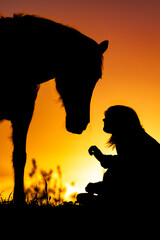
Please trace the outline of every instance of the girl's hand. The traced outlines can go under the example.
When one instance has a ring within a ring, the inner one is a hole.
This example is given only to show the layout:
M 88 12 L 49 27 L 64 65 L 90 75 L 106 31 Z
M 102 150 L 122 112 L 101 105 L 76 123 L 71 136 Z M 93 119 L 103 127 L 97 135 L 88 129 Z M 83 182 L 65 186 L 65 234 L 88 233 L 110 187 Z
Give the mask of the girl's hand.
M 91 146 L 88 151 L 90 155 L 94 155 L 98 160 L 102 160 L 101 159 L 103 155 L 101 151 L 95 146 Z
M 88 184 L 85 189 L 86 191 L 86 192 L 90 193 L 94 193 L 94 183 L 88 183 Z

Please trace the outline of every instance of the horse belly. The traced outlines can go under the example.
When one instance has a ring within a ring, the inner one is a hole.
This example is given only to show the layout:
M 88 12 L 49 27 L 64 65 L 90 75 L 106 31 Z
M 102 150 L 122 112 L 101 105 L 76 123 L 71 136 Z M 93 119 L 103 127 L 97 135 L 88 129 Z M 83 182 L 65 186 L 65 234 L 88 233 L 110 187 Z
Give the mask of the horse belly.
M 40 87 L 35 85 L 33 86 L 28 84 L 27 86 L 26 82 L 24 82 L 20 84 L 6 84 L 0 87 L 0 120 L 1 120 L 5 119 L 10 120 L 21 117 L 27 115 L 27 114 L 30 110 L 34 108 L 34 104 L 37 94 L 39 88 Z

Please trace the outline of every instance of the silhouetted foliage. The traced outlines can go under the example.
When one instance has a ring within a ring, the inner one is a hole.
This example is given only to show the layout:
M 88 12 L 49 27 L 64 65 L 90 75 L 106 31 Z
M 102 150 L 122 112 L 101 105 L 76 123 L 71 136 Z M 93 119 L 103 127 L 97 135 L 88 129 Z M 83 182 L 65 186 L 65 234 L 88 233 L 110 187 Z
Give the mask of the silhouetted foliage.
M 30 178 L 31 176 L 32 178 L 35 173 L 37 169 L 36 160 L 34 159 L 32 159 L 32 169 L 30 173 L 29 174 Z
M 35 159 L 32 159 L 32 169 L 30 174 L 29 172 L 29 176 L 33 181 L 33 182 L 29 187 L 25 189 L 26 199 L 27 197 L 27 202 L 32 201 L 30 202 L 35 202 L 39 204 L 45 203 L 50 204 L 57 206 L 66 202 L 65 196 L 67 189 L 65 185 L 63 183 L 63 179 L 61 167 L 58 165 L 55 171 L 51 169 L 48 172 L 44 170 L 41 170 L 37 173 L 40 174 L 40 180 L 36 175 L 38 167 Z M 70 197 L 70 199 L 74 202 L 76 201 L 76 197 L 77 193 L 72 193 Z M 74 186 L 75 182 L 71 182 L 71 186 Z
M 38 208 L 36 207 L 54 207 L 63 206 L 67 208 L 70 207 L 75 206 L 76 199 L 77 193 L 75 192 L 71 193 L 69 197 L 69 200 L 65 198 L 65 193 L 66 195 L 67 188 L 63 182 L 63 176 L 61 168 L 58 164 L 55 170 L 50 169 L 49 171 L 43 170 L 38 170 L 38 168 L 37 163 L 35 159 L 32 159 L 32 168 L 28 175 L 31 181 L 31 183 L 28 188 L 27 186 L 25 189 L 26 205 L 25 203 L 24 207 Z M 0 208 L 3 207 L 10 208 L 8 207 L 14 208 L 15 206 L 13 196 L 13 192 L 11 192 L 6 200 L 3 197 L 3 193 L 0 193 Z M 75 182 L 73 180 L 70 184 L 71 188 L 75 186 Z

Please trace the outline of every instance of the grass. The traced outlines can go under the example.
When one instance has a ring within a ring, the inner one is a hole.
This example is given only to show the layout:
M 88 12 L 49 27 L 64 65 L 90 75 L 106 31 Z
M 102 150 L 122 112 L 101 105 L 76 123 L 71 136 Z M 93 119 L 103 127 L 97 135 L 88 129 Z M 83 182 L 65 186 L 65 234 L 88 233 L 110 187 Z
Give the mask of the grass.
M 77 204 L 72 202 L 64 202 L 58 205 L 54 205 L 53 203 L 45 202 L 41 202 L 37 200 L 37 201 L 34 200 L 30 201 L 26 201 L 24 205 L 22 206 L 17 206 L 14 202 L 13 200 L 5 200 L 1 198 L 0 203 L 0 210 L 3 209 L 16 209 L 20 207 L 26 209 L 54 209 L 52 210 L 59 209 L 76 209 L 80 207 L 82 207 Z
M 70 201 L 66 201 L 65 196 L 67 189 L 64 183 L 63 182 L 62 171 L 60 166 L 58 165 L 56 169 L 54 170 L 50 169 L 48 172 L 44 170 L 38 170 L 37 164 L 35 159 L 32 159 L 32 168 L 29 174 L 30 184 L 29 186 L 25 187 L 25 191 L 26 201 L 24 205 L 24 208 L 44 209 L 57 209 L 76 208 L 80 207 L 76 204 L 76 197 L 77 193 L 72 193 L 70 196 Z M 4 199 L 2 193 L 0 193 L 0 209 L 16 208 L 16 205 L 14 204 L 13 197 L 13 192 L 11 192 L 8 197 L 8 199 Z M 71 186 L 74 185 L 72 181 Z

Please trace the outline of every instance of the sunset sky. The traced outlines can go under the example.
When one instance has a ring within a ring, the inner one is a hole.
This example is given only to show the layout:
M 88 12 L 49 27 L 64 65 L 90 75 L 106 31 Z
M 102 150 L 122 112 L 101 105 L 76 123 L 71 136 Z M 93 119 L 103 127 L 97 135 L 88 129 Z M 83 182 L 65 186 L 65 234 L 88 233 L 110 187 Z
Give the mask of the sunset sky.
M 92 145 L 96 145 L 106 154 L 112 154 L 112 149 L 106 149 L 106 142 L 110 135 L 103 132 L 103 123 L 104 111 L 109 107 L 113 105 L 120 104 L 129 106 L 136 110 L 143 126 L 147 132 L 160 143 L 160 0 L 48 0 L 0 0 L 0 14 L 7 16 L 11 16 L 15 13 L 23 12 L 30 14 L 36 14 L 73 27 L 95 40 L 99 43 L 104 40 L 109 40 L 109 49 L 104 53 L 103 77 L 97 84 L 94 91 L 91 103 L 91 121 L 86 131 L 79 135 L 72 134 L 66 131 L 65 126 L 65 112 L 60 101 L 58 101 L 59 96 L 55 88 L 55 84 L 54 80 L 42 84 L 36 102 L 33 118 L 29 129 L 27 141 L 27 161 L 25 175 L 25 181 L 27 182 L 29 172 L 31 168 L 31 159 L 36 158 L 39 169 L 55 169 L 58 164 L 62 169 L 64 182 L 68 183 L 75 181 L 79 191 L 84 191 L 84 188 L 87 183 L 101 180 L 102 176 L 102 169 L 97 161 L 88 154 L 88 148 Z M 11 192 L 13 185 L 13 173 L 11 159 L 12 155 L 11 128 L 11 124 L 7 121 L 3 121 L 0 125 L 0 192 Z

